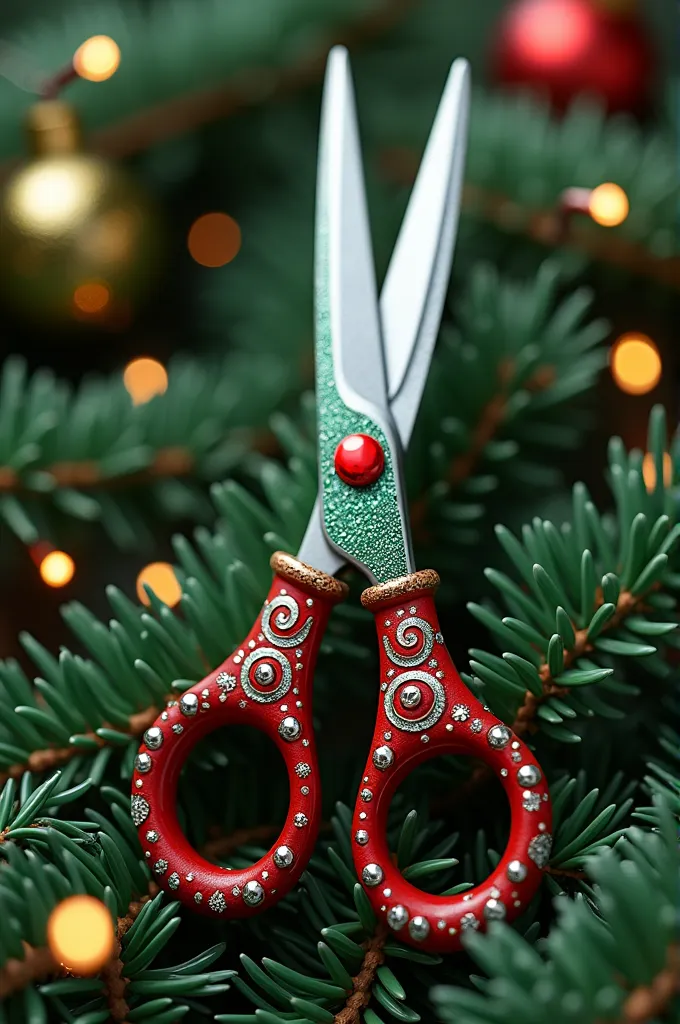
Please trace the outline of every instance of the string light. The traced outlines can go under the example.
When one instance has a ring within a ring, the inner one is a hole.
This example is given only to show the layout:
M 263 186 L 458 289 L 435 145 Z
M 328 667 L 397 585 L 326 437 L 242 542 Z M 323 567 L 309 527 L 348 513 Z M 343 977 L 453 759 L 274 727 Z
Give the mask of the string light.
M 65 552 L 60 550 L 54 550 L 47 553 L 40 562 L 39 571 L 42 579 L 49 587 L 59 588 L 68 584 L 73 578 L 75 571 L 75 564 L 73 558 Z
M 73 58 L 73 68 L 79 76 L 90 81 L 99 82 L 109 79 L 118 69 L 120 62 L 120 49 L 113 39 L 105 35 L 98 35 L 88 39 L 78 48 Z
M 654 342 L 644 334 L 628 333 L 621 336 L 613 345 L 610 356 L 610 363 L 612 375 L 619 388 L 625 392 L 634 395 L 645 394 L 656 386 L 660 379 L 662 371 L 662 363 L 660 354 Z
M 146 605 L 150 605 L 150 600 L 144 589 L 145 584 L 149 586 L 160 600 L 164 602 L 167 606 L 172 607 L 177 604 L 181 596 L 181 588 L 173 569 L 169 563 L 163 562 L 153 562 L 144 567 L 138 575 L 136 587 L 139 600 Z
M 645 485 L 648 491 L 651 492 L 655 489 L 657 480 L 656 461 L 655 456 L 649 452 L 644 455 L 642 465 L 642 472 Z M 663 452 L 662 466 L 663 482 L 666 487 L 670 486 L 672 481 L 673 469 L 671 455 L 667 452 Z
M 78 975 L 91 975 L 96 973 L 112 958 L 115 941 L 112 919 L 105 905 L 94 897 L 87 895 L 76 895 L 65 899 L 56 906 L 48 918 L 47 929 L 47 940 L 49 948 L 56 961 Z
M 203 215 L 196 219 L 189 230 L 187 241 L 189 252 L 195 261 L 204 267 L 220 267 L 232 261 L 240 250 L 241 244 L 241 231 L 236 221 L 226 213 L 212 212 Z
M 106 308 L 110 301 L 110 291 L 107 285 L 102 282 L 87 282 L 77 287 L 74 292 L 73 299 L 74 304 L 77 310 L 86 315 L 96 315 L 102 313 Z
M 123 374 L 124 385 L 131 397 L 134 405 L 144 404 L 157 395 L 162 394 L 167 390 L 168 382 L 168 375 L 163 365 L 156 360 L 146 357 L 142 357 L 131 361 L 125 368 Z
M 629 200 L 624 190 L 617 184 L 609 182 L 600 185 L 591 191 L 588 207 L 590 215 L 595 222 L 603 226 L 612 227 L 619 225 L 626 219 L 629 211 Z

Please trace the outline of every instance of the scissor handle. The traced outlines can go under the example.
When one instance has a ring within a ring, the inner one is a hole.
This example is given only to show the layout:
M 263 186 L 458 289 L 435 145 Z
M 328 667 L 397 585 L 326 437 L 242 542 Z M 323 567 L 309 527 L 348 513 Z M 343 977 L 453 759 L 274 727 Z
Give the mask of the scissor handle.
M 373 740 L 353 818 L 353 850 L 356 870 L 376 914 L 404 941 L 431 951 L 450 952 L 461 948 L 461 937 L 466 929 L 483 928 L 488 920 L 514 918 L 526 908 L 541 881 L 542 869 L 549 859 L 551 846 L 551 807 L 545 778 L 531 751 L 500 721 L 476 699 L 462 681 L 446 649 L 440 630 L 433 597 L 440 578 L 428 569 L 369 589 L 362 594 L 362 603 L 374 612 L 380 647 L 381 695 Z M 421 762 L 442 754 L 468 755 L 484 761 L 496 774 L 508 797 L 511 811 L 510 837 L 500 862 L 485 881 L 461 895 L 441 896 L 427 894 L 405 880 L 391 858 L 386 835 L 388 810 L 394 792 L 406 776 Z
M 240 647 L 214 671 L 170 703 L 146 732 L 135 761 L 132 785 L 131 812 L 143 849 L 157 883 L 187 906 L 204 914 L 236 918 L 249 916 L 277 902 L 293 888 L 310 858 L 318 832 L 321 802 L 311 711 L 311 687 L 317 653 L 332 606 L 346 596 L 346 585 L 280 551 L 270 558 L 275 577 L 260 616 Z M 176 804 L 178 778 L 188 755 L 200 738 L 228 723 L 254 726 L 274 741 L 287 767 L 290 790 L 290 803 L 285 823 L 274 845 L 258 862 L 242 870 L 230 870 L 213 865 L 193 849 L 179 826 Z

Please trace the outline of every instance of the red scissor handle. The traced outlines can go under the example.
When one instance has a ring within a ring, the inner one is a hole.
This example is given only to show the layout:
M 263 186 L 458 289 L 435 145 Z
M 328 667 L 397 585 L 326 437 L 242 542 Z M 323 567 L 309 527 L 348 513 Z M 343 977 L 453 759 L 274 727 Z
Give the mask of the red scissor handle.
M 156 882 L 187 906 L 202 913 L 234 918 L 248 916 L 274 904 L 294 887 L 312 854 L 318 830 L 321 802 L 311 711 L 311 687 L 317 653 L 332 606 L 346 595 L 346 585 L 279 551 L 270 559 L 275 575 L 262 613 L 241 646 L 212 673 L 170 703 L 146 732 L 136 758 L 132 785 L 131 814 Z M 184 762 L 198 740 L 224 724 L 246 724 L 258 728 L 273 740 L 285 761 L 290 785 L 290 806 L 281 834 L 265 856 L 244 870 L 230 870 L 213 865 L 193 849 L 179 826 L 176 807 L 177 782 Z
M 440 577 L 428 569 L 366 590 L 361 600 L 375 615 L 381 658 L 381 696 L 372 746 L 353 817 L 353 847 L 356 870 L 375 912 L 400 939 L 431 951 L 450 952 L 461 948 L 461 936 L 467 928 L 483 928 L 489 919 L 511 919 L 523 911 L 536 891 L 551 850 L 551 808 L 546 782 L 533 754 L 502 722 L 485 709 L 464 685 L 443 643 L 433 598 Z M 510 838 L 501 860 L 485 882 L 462 894 L 444 897 L 427 894 L 405 880 L 393 862 L 385 835 L 390 801 L 399 784 L 420 762 L 441 754 L 464 754 L 482 760 L 496 773 L 512 808 Z

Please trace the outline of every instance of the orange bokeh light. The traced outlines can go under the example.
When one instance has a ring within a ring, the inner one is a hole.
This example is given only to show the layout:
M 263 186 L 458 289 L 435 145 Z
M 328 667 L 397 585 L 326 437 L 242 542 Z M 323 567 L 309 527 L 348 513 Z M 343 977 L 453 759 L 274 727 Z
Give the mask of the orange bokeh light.
M 602 226 L 611 227 L 621 224 L 627 217 L 629 210 L 629 200 L 624 190 L 617 184 L 609 182 L 600 185 L 592 191 L 589 202 L 589 212 L 593 220 Z
M 643 478 L 648 492 L 654 491 L 657 481 L 656 462 L 653 454 L 649 452 L 643 456 L 642 468 Z M 672 483 L 673 467 L 671 456 L 668 452 L 663 452 L 663 482 L 666 487 Z
M 75 564 L 73 558 L 65 552 L 58 550 L 54 550 L 45 555 L 40 562 L 39 571 L 44 582 L 51 587 L 58 588 L 65 586 L 71 581 L 75 573 Z
M 79 76 L 90 81 L 98 82 L 105 81 L 113 75 L 119 66 L 120 62 L 120 49 L 113 39 L 105 35 L 100 35 L 89 38 L 76 50 L 73 59 L 73 67 Z
M 169 563 L 163 562 L 155 562 L 147 565 L 138 574 L 136 587 L 139 600 L 146 605 L 150 605 L 150 600 L 144 589 L 144 584 L 148 585 L 160 600 L 170 607 L 177 604 L 181 596 L 181 588 L 173 569 Z
M 115 940 L 113 922 L 108 910 L 102 902 L 89 895 L 77 895 L 67 898 L 58 904 L 50 914 L 47 925 L 47 939 L 49 948 L 56 961 L 78 975 L 89 975 L 97 973 L 111 958 L 114 952 Z
M 662 363 L 658 349 L 652 340 L 643 334 L 630 333 L 622 335 L 614 344 L 610 354 L 610 365 L 613 378 L 620 389 L 627 393 L 634 395 L 644 394 L 653 389 L 661 379 Z
M 146 357 L 141 357 L 130 362 L 125 368 L 123 374 L 123 382 L 135 405 L 144 404 L 155 396 L 163 393 L 167 390 L 168 382 L 168 375 L 163 365 L 156 360 Z
M 73 301 L 76 308 L 79 312 L 88 315 L 96 315 L 102 312 L 108 306 L 110 299 L 110 291 L 107 285 L 102 282 L 86 282 L 75 289 L 73 297 Z
M 220 267 L 232 261 L 239 252 L 241 245 L 241 231 L 236 221 L 226 213 L 212 212 L 200 216 L 192 225 L 189 231 L 187 241 L 189 252 L 195 261 L 204 267 Z

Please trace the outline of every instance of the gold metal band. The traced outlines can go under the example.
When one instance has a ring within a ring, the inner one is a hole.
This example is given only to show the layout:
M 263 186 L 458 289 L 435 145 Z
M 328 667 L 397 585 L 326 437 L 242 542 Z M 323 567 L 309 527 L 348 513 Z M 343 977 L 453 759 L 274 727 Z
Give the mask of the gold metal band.
M 433 593 L 439 585 L 440 579 L 437 573 L 433 570 L 421 570 L 405 576 L 400 577 L 382 584 L 375 585 L 363 591 L 361 598 L 362 605 L 367 608 L 374 608 L 400 601 L 405 597 L 417 593 Z
M 346 584 L 298 560 L 285 552 L 277 551 L 270 557 L 270 565 L 276 574 L 290 582 L 295 584 L 310 592 L 333 602 L 339 602 L 347 596 L 349 589 Z

